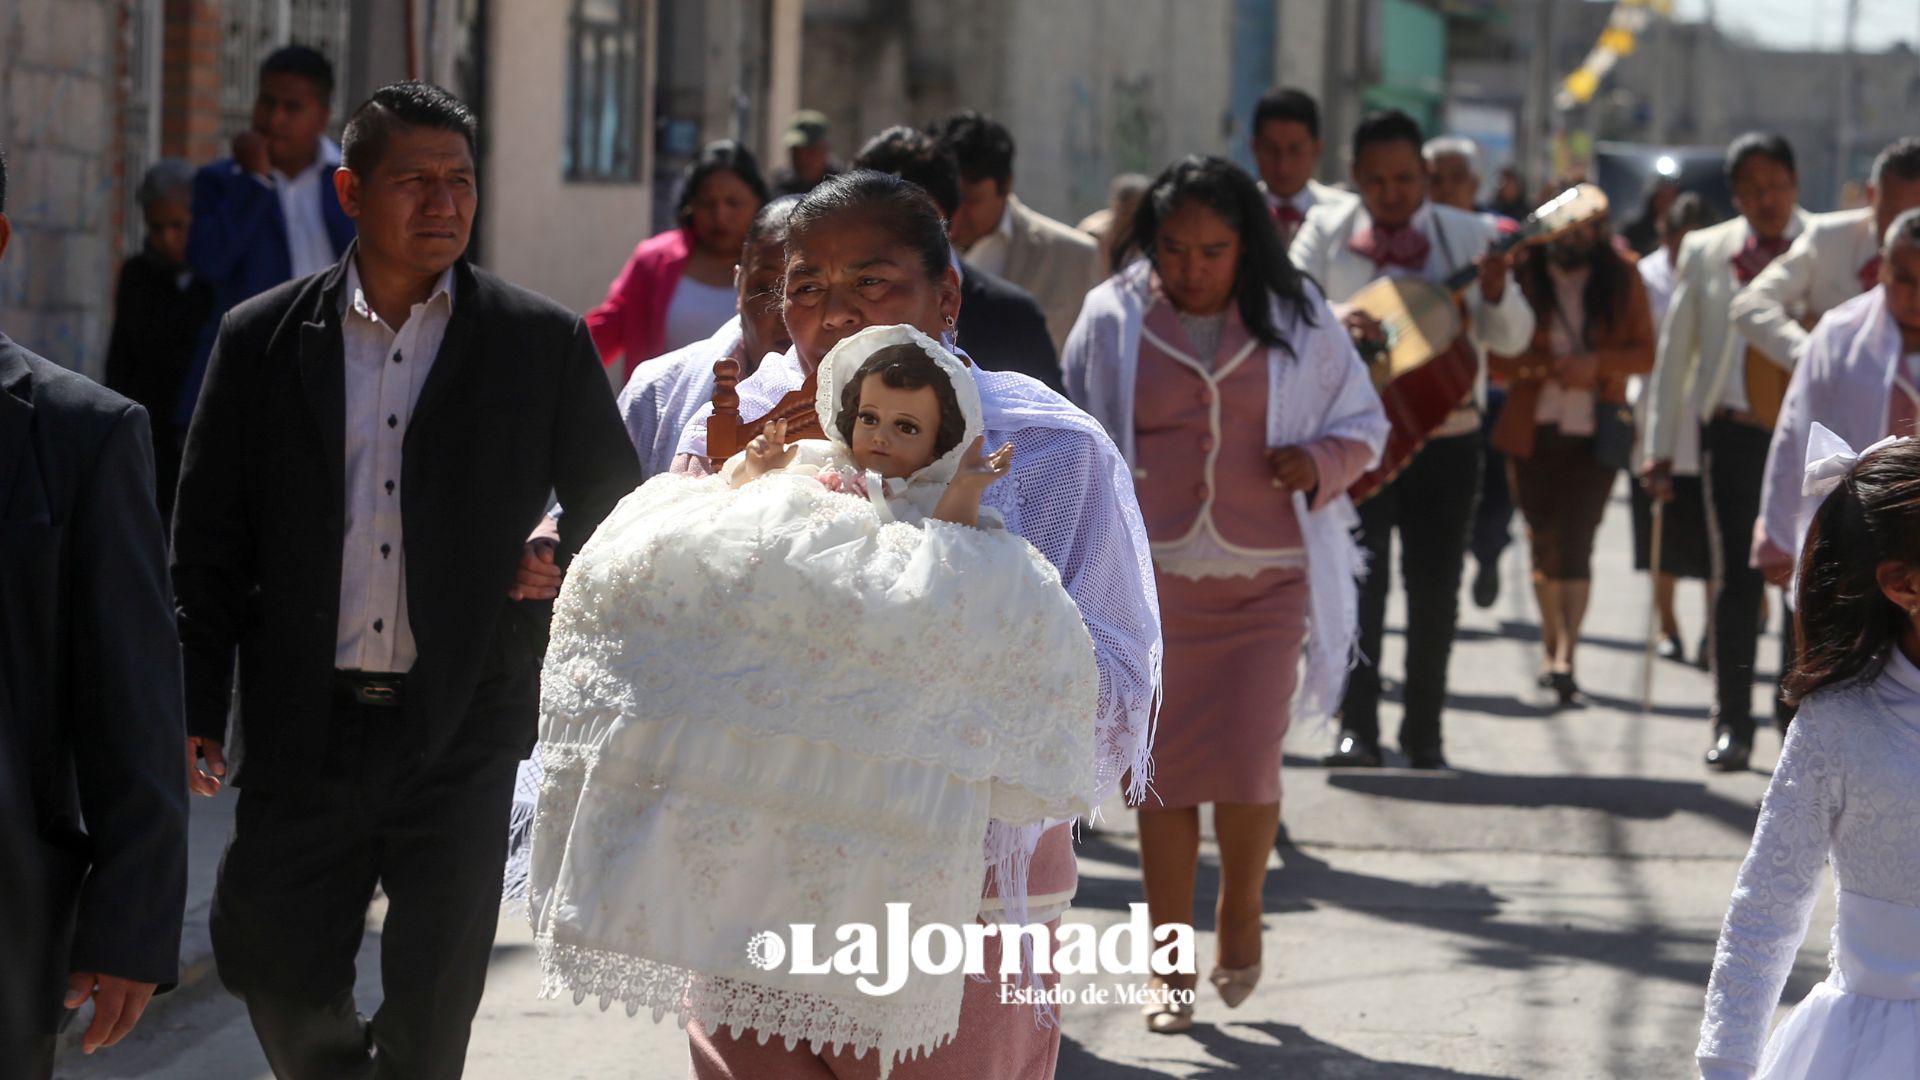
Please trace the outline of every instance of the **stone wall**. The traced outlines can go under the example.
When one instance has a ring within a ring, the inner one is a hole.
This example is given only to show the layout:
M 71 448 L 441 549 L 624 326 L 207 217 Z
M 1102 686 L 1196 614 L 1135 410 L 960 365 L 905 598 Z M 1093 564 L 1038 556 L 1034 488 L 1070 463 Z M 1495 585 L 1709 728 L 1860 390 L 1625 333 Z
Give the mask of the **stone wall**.
M 13 240 L 0 264 L 0 330 L 53 361 L 96 375 L 102 370 L 109 319 L 119 191 L 115 165 L 115 38 L 119 5 L 110 0 L 9 0 L 0 16 L 0 143 L 8 158 L 7 214 L 13 226 Z

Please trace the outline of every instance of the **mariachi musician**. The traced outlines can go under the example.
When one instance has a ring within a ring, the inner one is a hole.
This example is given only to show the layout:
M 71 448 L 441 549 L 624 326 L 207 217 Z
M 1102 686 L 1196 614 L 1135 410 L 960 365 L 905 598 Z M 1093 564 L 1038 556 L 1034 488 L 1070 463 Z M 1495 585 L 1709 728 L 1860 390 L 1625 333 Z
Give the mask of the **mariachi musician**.
M 1713 710 L 1714 740 L 1703 759 L 1711 771 L 1746 771 L 1754 738 L 1753 685 L 1761 606 L 1766 584 L 1761 571 L 1750 564 L 1754 525 L 1759 516 L 1766 457 L 1793 357 L 1772 357 L 1745 339 L 1734 322 L 1734 299 L 1800 236 L 1812 219 L 1798 204 L 1797 171 L 1792 147 L 1779 134 L 1749 133 L 1732 142 L 1724 169 L 1739 217 L 1689 234 L 1679 250 L 1671 302 L 1662 327 L 1647 399 L 1644 480 L 1651 495 L 1663 501 L 1671 497 L 1672 463 L 1682 424 L 1699 424 L 1714 586 L 1712 643 L 1716 698 Z
M 1378 666 L 1391 573 L 1388 563 L 1392 530 L 1401 530 L 1401 564 L 1408 610 L 1405 706 L 1398 744 L 1413 768 L 1444 769 L 1441 721 L 1465 549 L 1481 471 L 1481 420 L 1477 395 L 1486 351 L 1514 354 L 1528 347 L 1536 323 L 1530 307 L 1511 280 L 1505 257 L 1486 253 L 1498 237 L 1493 226 L 1476 214 L 1428 202 L 1422 131 L 1410 116 L 1394 109 L 1365 117 L 1354 133 L 1352 173 L 1360 202 L 1315 208 L 1290 247 L 1292 260 L 1339 302 L 1382 276 L 1413 277 L 1439 283 L 1463 268 L 1477 264 L 1480 274 L 1462 296 L 1473 378 L 1452 409 L 1435 429 L 1410 434 L 1427 439 L 1418 451 L 1360 505 L 1361 537 L 1371 568 L 1360 594 L 1360 660 L 1347 685 L 1338 744 L 1324 762 L 1330 766 L 1380 766 L 1378 710 L 1381 682 Z M 1385 339 L 1379 323 L 1361 312 L 1343 312 L 1349 328 L 1363 344 Z

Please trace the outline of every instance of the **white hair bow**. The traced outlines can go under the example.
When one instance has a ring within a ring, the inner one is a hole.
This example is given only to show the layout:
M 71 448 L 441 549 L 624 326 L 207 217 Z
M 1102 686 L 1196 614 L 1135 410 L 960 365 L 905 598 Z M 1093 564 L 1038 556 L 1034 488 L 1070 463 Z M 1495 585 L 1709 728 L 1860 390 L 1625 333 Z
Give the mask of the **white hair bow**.
M 1874 443 L 1862 452 L 1855 452 L 1845 440 L 1820 423 L 1811 424 L 1803 478 L 1803 496 L 1825 498 L 1851 474 L 1861 457 L 1883 448 L 1907 440 L 1905 436 L 1888 436 Z

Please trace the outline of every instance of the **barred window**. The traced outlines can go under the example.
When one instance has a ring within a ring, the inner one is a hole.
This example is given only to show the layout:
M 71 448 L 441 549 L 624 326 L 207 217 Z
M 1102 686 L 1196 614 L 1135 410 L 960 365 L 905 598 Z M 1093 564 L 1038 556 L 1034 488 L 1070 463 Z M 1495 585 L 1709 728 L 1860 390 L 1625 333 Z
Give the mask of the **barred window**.
M 578 182 L 638 183 L 642 177 L 646 62 L 643 39 L 647 30 L 645 0 L 574 0 L 569 32 L 567 118 L 562 157 L 565 178 Z

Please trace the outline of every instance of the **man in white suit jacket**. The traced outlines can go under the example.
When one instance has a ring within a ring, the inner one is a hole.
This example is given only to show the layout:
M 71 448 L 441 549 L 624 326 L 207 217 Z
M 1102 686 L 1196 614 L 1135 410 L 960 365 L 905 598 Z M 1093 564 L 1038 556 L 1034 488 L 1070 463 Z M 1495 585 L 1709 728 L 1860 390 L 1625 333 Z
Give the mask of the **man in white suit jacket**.
M 1876 288 L 1833 309 L 1813 329 L 1799 357 L 1768 452 L 1760 521 L 1754 537 L 1754 560 L 1777 585 L 1789 583 L 1817 502 L 1803 495 L 1802 482 L 1811 425 L 1821 423 L 1859 451 L 1888 435 L 1914 436 L 1914 420 L 1920 417 L 1920 208 L 1899 215 L 1885 234 L 1882 278 Z
M 961 178 L 961 207 L 950 217 L 950 238 L 970 265 L 1007 279 L 1030 293 L 1043 309 L 1056 354 L 1060 352 L 1090 290 L 1109 276 L 1100 259 L 1098 242 L 1087 234 L 1027 207 L 1013 192 L 1014 142 L 1004 125 L 970 110 L 949 116 L 932 134 L 955 155 Z
M 1713 712 L 1715 739 L 1705 758 L 1710 770 L 1741 771 L 1747 767 L 1754 733 L 1752 686 L 1764 577 L 1750 565 L 1751 538 L 1758 513 L 1771 425 L 1755 413 L 1746 383 L 1747 343 L 1731 321 L 1734 296 L 1804 231 L 1811 217 L 1797 205 L 1797 176 L 1792 149 L 1781 136 L 1755 133 L 1741 136 L 1728 149 L 1726 172 L 1740 218 L 1690 233 L 1680 249 L 1672 298 L 1662 329 L 1649 390 L 1643 450 L 1647 488 L 1657 499 L 1671 498 L 1672 463 L 1682 424 L 1702 424 L 1702 463 L 1715 591 L 1712 634 L 1716 700 Z
M 1399 528 L 1408 611 L 1405 710 L 1398 743 L 1415 768 L 1445 768 L 1440 732 L 1449 657 L 1457 621 L 1460 577 L 1481 470 L 1480 414 L 1475 395 L 1470 394 L 1398 476 L 1357 507 L 1371 568 L 1360 595 L 1361 661 L 1351 675 L 1342 711 L 1343 728 L 1329 766 L 1373 766 L 1381 763 L 1378 715 L 1381 676 L 1373 659 L 1379 657 L 1391 571 L 1388 565 L 1392 531 Z M 1390 274 L 1439 281 L 1462 268 L 1480 264 L 1478 280 L 1465 293 L 1470 338 L 1484 358 L 1485 350 L 1519 354 L 1529 345 L 1536 327 L 1532 310 L 1500 257 L 1483 257 L 1497 235 L 1480 215 L 1430 203 L 1419 126 L 1404 113 L 1393 111 L 1368 116 L 1354 135 L 1354 178 L 1361 197 L 1352 202 L 1314 207 L 1289 251 L 1294 262 L 1339 305 L 1373 280 Z M 1351 330 L 1375 338 L 1379 330 L 1366 315 L 1343 313 Z
M 1284 242 L 1290 245 L 1312 209 L 1324 205 L 1350 206 L 1358 201 L 1356 195 L 1319 182 L 1315 177 L 1324 151 L 1318 103 L 1309 95 L 1297 89 L 1282 87 L 1270 90 L 1259 100 L 1253 116 L 1250 146 L 1260 177 L 1260 186 Z
M 1737 295 L 1730 309 L 1734 326 L 1747 341 L 1781 365 L 1792 368 L 1810 337 L 1806 326 L 1818 321 L 1824 314 L 1878 284 L 1882 240 L 1894 220 L 1907 210 L 1920 206 L 1920 139 L 1909 136 L 1886 147 L 1875 160 L 1867 189 L 1869 207 L 1814 216 L 1786 254 L 1774 262 Z

